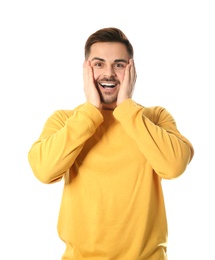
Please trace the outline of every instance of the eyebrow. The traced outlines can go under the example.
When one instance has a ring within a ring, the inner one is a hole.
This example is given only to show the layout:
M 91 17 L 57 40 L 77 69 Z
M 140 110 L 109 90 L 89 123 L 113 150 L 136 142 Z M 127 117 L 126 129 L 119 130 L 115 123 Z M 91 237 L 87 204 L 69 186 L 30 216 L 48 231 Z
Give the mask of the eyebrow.
M 117 59 L 113 61 L 116 62 L 120 62 L 127 63 L 129 62 L 124 59 Z M 105 62 L 105 60 L 101 58 L 97 57 L 94 57 L 94 59 L 93 57 L 91 61 L 97 60 Z

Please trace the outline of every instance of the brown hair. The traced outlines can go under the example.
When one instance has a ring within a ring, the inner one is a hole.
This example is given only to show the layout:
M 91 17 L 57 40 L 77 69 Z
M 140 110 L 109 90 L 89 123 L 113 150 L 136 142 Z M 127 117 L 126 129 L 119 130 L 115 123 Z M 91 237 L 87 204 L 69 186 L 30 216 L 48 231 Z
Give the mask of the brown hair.
M 122 31 L 118 29 L 113 27 L 108 27 L 110 28 L 104 28 L 97 31 L 91 35 L 90 35 L 85 44 L 85 59 L 87 59 L 90 53 L 90 49 L 93 44 L 99 42 L 119 42 L 125 45 L 130 56 L 130 58 L 133 58 L 134 50 L 133 52 L 133 47 L 126 36 Z

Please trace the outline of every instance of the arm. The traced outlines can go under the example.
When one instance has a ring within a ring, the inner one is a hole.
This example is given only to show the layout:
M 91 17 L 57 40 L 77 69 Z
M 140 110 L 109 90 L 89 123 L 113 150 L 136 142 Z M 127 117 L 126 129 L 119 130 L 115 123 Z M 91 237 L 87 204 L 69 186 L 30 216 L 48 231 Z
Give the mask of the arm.
M 32 146 L 28 155 L 29 162 L 36 177 L 41 181 L 45 183 L 51 183 L 60 180 L 64 174 L 71 166 L 80 152 L 86 140 L 90 138 L 94 133 L 96 129 L 102 122 L 103 118 L 99 110 L 87 102 L 82 106 L 80 106 L 73 111 L 57 111 L 48 119 L 39 138 Z
M 131 137 L 136 143 L 141 151 L 144 155 L 151 166 L 160 177 L 167 179 L 175 178 L 182 174 L 191 160 L 194 152 L 192 145 L 185 137 L 181 135 L 177 128 L 174 120 L 170 114 L 163 108 L 159 107 L 148 109 L 136 104 L 132 99 L 127 99 L 116 108 L 114 112 L 114 115 L 121 124 L 123 128 Z

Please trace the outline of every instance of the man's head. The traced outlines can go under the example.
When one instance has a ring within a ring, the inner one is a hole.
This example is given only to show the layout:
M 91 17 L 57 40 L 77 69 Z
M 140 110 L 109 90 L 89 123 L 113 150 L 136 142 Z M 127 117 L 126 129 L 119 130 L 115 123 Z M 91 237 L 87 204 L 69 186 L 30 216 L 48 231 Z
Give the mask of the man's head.
M 129 41 L 125 35 L 122 31 L 116 28 L 105 28 L 99 30 L 91 35 L 86 42 L 85 47 L 85 61 L 88 61 L 92 69 L 93 73 L 94 82 L 97 89 L 99 93 L 102 104 L 107 108 L 112 109 L 116 106 L 117 101 L 119 101 L 118 97 L 119 91 L 124 82 L 124 92 L 126 92 L 123 96 L 131 96 L 128 94 L 131 83 L 136 76 L 132 74 L 129 69 L 127 69 L 127 74 L 126 81 L 124 81 L 126 69 L 131 67 L 130 63 L 133 58 L 133 48 Z M 130 70 L 134 71 L 134 67 L 133 69 Z
M 113 27 L 108 27 L 110 28 L 104 28 L 97 31 L 90 36 L 89 37 L 86 42 L 85 45 L 85 59 L 87 60 L 90 54 L 91 48 L 91 47 L 94 43 L 101 42 L 118 42 L 124 44 L 131 59 L 132 59 L 134 54 L 133 47 L 126 36 L 122 31 L 118 29 Z

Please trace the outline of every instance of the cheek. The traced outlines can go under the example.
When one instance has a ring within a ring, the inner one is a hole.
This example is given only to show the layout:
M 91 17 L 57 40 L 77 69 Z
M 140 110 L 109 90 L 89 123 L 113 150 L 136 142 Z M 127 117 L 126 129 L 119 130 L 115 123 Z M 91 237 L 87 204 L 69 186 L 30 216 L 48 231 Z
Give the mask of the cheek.
M 99 79 L 99 78 L 101 75 L 101 71 L 99 70 L 93 69 L 93 76 L 95 80 Z
M 125 71 L 118 71 L 117 73 L 117 77 L 121 83 L 123 80 L 125 75 Z

